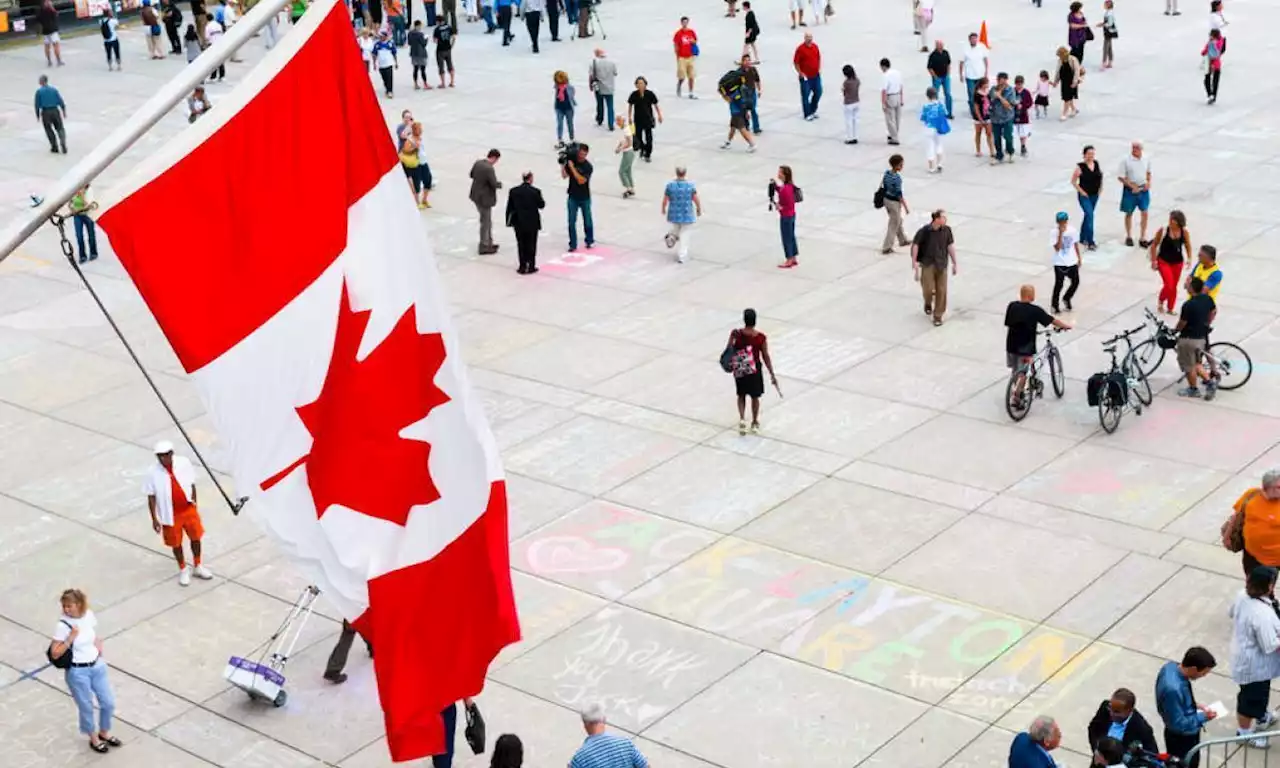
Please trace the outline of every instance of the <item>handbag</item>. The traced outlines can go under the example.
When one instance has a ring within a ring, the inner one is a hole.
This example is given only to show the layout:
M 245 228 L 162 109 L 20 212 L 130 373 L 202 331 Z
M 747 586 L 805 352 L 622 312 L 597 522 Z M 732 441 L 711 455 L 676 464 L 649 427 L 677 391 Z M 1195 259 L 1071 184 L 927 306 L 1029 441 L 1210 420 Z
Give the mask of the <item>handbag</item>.
M 1085 35 L 1084 39 L 1087 41 L 1092 41 L 1095 39 L 1095 35 L 1091 27 L 1085 27 Z
M 1228 551 L 1235 553 L 1244 552 L 1244 533 L 1245 511 L 1249 502 L 1258 495 L 1259 491 L 1255 490 L 1242 503 L 1239 510 L 1235 511 L 1223 524 L 1220 531 L 1222 544 Z
M 51 665 L 55 668 L 65 670 L 71 667 L 73 659 L 73 652 L 69 641 L 66 649 L 60 656 L 54 656 L 52 650 L 53 644 L 52 640 L 46 650 L 46 656 Z M 65 624 L 70 628 L 74 629 L 70 623 L 64 620 L 60 620 L 61 623 Z
M 485 723 L 477 705 L 473 704 L 465 707 L 466 725 L 464 731 L 464 737 L 475 755 L 479 755 L 485 751 L 486 730 Z
M 799 203 L 804 202 L 804 197 L 802 189 L 793 185 L 794 193 L 794 202 Z
M 873 196 L 873 204 L 875 209 L 882 209 L 885 205 L 885 190 L 882 184 L 876 191 Z
M 691 55 L 694 57 L 698 57 L 700 54 L 700 49 L 698 43 L 694 42 L 691 46 Z
M 411 153 L 403 152 L 399 153 L 399 158 L 404 167 L 410 169 L 416 169 L 419 165 L 419 161 L 417 151 L 415 150 Z

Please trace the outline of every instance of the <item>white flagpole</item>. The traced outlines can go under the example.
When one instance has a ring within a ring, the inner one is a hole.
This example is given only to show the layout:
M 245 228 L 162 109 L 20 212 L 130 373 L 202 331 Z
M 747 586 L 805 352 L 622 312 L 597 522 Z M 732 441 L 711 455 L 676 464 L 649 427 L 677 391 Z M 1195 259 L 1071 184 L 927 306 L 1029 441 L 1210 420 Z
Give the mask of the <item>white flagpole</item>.
M 5 231 L 0 238 L 0 262 L 6 258 L 42 226 L 84 186 L 92 181 L 204 81 L 210 71 L 226 61 L 239 48 L 289 4 L 292 0 L 262 0 L 215 43 L 171 80 L 58 181 L 55 189 L 45 196 L 42 203 Z M 327 12 L 329 4 L 321 2 L 318 12 Z

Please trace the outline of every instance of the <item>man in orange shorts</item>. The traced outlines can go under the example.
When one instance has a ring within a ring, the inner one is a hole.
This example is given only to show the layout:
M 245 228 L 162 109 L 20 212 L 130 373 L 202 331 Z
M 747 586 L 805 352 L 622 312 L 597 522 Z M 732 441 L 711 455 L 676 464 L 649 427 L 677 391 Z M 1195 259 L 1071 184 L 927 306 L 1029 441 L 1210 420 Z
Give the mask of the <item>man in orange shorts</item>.
M 195 470 L 188 458 L 174 456 L 174 446 L 168 441 L 161 441 L 154 448 L 158 462 L 148 470 L 144 483 L 153 529 L 162 535 L 164 543 L 172 549 L 179 568 L 179 585 L 189 586 L 192 574 L 201 579 L 213 579 L 213 574 L 201 563 L 203 527 L 196 503 Z M 184 557 L 183 542 L 184 533 L 190 541 L 193 569 L 188 566 Z

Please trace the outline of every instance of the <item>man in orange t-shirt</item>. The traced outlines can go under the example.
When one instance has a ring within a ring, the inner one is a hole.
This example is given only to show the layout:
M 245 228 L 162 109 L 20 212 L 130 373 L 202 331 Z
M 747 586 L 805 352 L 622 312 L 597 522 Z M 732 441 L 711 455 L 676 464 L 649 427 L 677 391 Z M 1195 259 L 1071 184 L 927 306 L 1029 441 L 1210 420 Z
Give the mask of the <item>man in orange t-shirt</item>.
M 175 456 L 173 445 L 168 441 L 161 441 L 154 448 L 158 462 L 149 469 L 144 480 L 144 492 L 147 496 L 153 530 L 161 535 L 165 545 L 171 548 L 179 568 L 179 585 L 188 586 L 192 575 L 207 580 L 214 576 L 202 563 L 202 540 L 204 531 L 196 502 L 195 469 L 186 457 Z M 190 541 L 193 569 L 187 566 L 183 546 L 184 534 Z
M 1242 565 L 1247 576 L 1258 565 L 1280 567 L 1280 469 L 1273 469 L 1263 473 L 1261 487 L 1247 490 L 1235 503 L 1234 510 L 1244 513 L 1244 551 L 1242 555 Z

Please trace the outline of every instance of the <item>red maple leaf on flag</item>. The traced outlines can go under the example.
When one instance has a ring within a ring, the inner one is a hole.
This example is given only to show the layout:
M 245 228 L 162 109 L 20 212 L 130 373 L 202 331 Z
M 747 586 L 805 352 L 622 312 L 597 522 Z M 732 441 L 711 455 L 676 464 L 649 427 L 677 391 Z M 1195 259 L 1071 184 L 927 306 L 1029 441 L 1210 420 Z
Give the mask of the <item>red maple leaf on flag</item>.
M 433 381 L 446 356 L 441 334 L 418 334 L 415 309 L 411 306 L 399 319 L 390 334 L 361 361 L 356 357 L 372 311 L 353 312 L 344 284 L 334 345 L 324 384 L 316 400 L 295 410 L 313 439 L 312 450 L 261 484 L 265 491 L 305 463 L 318 519 L 333 503 L 403 526 L 412 506 L 429 504 L 440 497 L 429 472 L 430 443 L 399 436 L 402 429 L 425 418 L 433 408 L 450 400 Z

